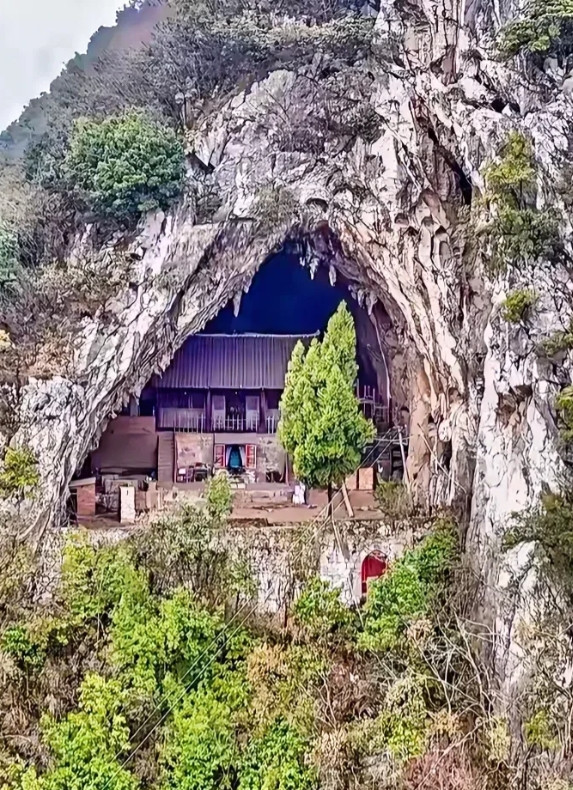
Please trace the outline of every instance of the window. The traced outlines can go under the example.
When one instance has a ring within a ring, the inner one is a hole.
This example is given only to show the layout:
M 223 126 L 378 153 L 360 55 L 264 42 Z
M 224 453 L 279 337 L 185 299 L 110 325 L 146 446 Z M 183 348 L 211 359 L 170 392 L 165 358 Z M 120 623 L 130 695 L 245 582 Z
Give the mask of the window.
M 205 393 L 196 391 L 191 393 L 191 408 L 196 409 L 205 409 Z
M 282 395 L 282 391 L 278 390 L 267 390 L 265 394 L 266 394 L 266 404 L 268 409 L 274 410 L 279 408 L 280 399 Z

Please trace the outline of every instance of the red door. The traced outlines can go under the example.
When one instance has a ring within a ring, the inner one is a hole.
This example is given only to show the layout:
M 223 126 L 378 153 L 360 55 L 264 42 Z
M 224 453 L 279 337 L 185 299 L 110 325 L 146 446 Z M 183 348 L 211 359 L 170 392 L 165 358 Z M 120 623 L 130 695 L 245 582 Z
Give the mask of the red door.
M 374 553 L 369 555 L 363 560 L 361 570 L 362 594 L 366 595 L 368 590 L 368 586 L 370 582 L 382 576 L 387 569 L 387 560 L 381 553 Z

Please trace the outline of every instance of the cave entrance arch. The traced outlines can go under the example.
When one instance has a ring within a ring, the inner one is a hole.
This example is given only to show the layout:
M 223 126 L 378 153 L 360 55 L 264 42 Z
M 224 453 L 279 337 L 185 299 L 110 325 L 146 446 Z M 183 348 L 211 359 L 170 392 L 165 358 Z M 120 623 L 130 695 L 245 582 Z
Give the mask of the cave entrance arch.
M 287 366 L 294 346 L 300 339 L 305 344 L 323 333 L 332 314 L 343 299 L 354 317 L 357 335 L 358 393 L 364 412 L 383 430 L 390 422 L 390 386 L 387 364 L 378 334 L 379 305 L 369 311 L 357 296 L 356 287 L 332 266 L 304 261 L 299 245 L 288 245 L 265 261 L 247 286 L 237 293 L 201 331 L 186 339 L 163 374 L 152 377 L 138 397 L 132 397 L 120 416 L 109 424 L 98 447 L 89 458 L 89 473 L 104 481 L 102 486 L 115 489 L 124 478 L 154 478 L 162 485 L 192 485 L 223 468 L 247 484 L 291 486 L 292 470 L 277 438 L 279 407 Z M 111 492 L 107 500 L 112 509 L 115 505 Z

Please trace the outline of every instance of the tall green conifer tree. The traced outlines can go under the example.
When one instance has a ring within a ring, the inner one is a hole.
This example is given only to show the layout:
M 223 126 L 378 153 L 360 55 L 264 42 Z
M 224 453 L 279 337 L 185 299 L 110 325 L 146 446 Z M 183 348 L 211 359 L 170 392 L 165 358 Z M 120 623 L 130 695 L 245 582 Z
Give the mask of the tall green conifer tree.
M 330 493 L 333 485 L 341 485 L 345 478 L 358 467 L 363 447 L 374 434 L 374 427 L 361 413 L 354 389 L 358 369 L 356 361 L 356 338 L 353 320 L 344 302 L 330 320 L 322 343 L 314 340 L 306 353 L 301 343 L 297 344 L 290 361 L 281 404 L 281 421 L 279 427 L 279 437 L 283 446 L 292 459 L 295 474 L 310 487 L 327 487 Z

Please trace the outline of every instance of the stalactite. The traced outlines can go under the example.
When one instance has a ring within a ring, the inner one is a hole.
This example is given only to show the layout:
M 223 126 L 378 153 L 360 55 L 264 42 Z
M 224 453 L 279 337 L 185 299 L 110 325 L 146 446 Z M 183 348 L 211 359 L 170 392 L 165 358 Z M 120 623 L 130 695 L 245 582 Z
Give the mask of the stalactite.
M 243 293 L 244 292 L 240 291 L 234 295 L 233 300 L 233 307 L 234 317 L 238 317 L 240 311 L 241 303 Z

